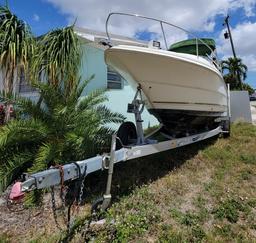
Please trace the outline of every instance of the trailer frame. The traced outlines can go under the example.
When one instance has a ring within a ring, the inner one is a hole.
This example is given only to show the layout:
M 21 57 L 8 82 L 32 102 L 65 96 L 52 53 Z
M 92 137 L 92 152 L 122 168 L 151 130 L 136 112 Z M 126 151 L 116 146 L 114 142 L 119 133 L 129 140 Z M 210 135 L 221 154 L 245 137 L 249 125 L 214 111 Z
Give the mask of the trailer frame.
M 87 175 L 100 170 L 109 169 L 111 159 L 114 164 L 124 161 L 126 161 L 161 152 L 173 149 L 198 142 L 209 138 L 217 135 L 223 132 L 221 126 L 218 127 L 209 131 L 185 137 L 147 144 L 140 145 L 128 146 L 116 151 L 115 148 L 116 135 L 115 133 L 112 137 L 112 143 L 111 150 L 110 154 L 97 155 L 97 156 L 91 158 L 75 162 L 79 166 L 82 174 L 86 169 L 86 175 Z M 25 181 L 21 185 L 21 190 L 24 192 L 36 189 L 40 189 L 47 188 L 53 186 L 59 185 L 61 183 L 61 179 L 59 169 L 54 168 L 50 168 L 50 169 L 30 175 L 26 174 L 25 177 Z M 63 165 L 63 178 L 65 182 L 70 180 L 74 180 L 79 178 L 79 173 L 76 165 L 72 161 L 72 163 Z
M 59 168 L 51 168 L 31 175 L 25 174 L 25 179 L 21 184 L 21 192 L 25 192 L 38 189 L 53 187 L 67 182 L 81 179 L 81 173 L 85 179 L 87 175 L 100 170 L 108 170 L 108 176 L 106 186 L 105 194 L 95 202 L 92 208 L 96 208 L 100 205 L 101 210 L 105 210 L 110 205 L 111 199 L 111 190 L 112 178 L 115 164 L 120 162 L 127 161 L 165 151 L 177 148 L 198 142 L 220 134 L 222 133 L 225 138 L 230 133 L 228 123 L 229 125 L 230 113 L 229 104 L 228 107 L 227 116 L 220 118 L 223 124 L 211 130 L 202 131 L 196 134 L 188 134 L 184 137 L 176 138 L 164 133 L 162 127 L 145 137 L 142 126 L 143 121 L 141 117 L 145 104 L 142 98 L 141 88 L 139 84 L 136 93 L 133 99 L 132 103 L 128 104 L 127 112 L 134 113 L 136 126 L 136 128 L 137 139 L 131 139 L 125 145 L 118 135 L 118 132 L 112 135 L 110 153 L 100 155 L 80 161 L 73 162 L 61 166 L 61 174 Z M 165 138 L 164 142 L 154 138 L 160 134 Z M 121 149 L 117 150 L 117 140 L 122 145 Z M 228 94 L 228 104 L 230 98 Z M 227 88 L 229 91 L 229 86 Z

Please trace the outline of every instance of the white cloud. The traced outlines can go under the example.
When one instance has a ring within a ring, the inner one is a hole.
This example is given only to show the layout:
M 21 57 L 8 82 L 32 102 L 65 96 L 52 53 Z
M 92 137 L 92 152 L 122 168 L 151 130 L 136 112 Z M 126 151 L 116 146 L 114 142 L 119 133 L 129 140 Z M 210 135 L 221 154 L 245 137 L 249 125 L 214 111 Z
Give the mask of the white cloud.
M 218 15 L 224 15 L 241 8 L 246 16 L 251 16 L 255 15 L 256 0 L 213 0 L 209 1 L 203 0 L 160 0 L 156 1 L 144 0 L 131 0 L 127 1 L 113 0 L 50 0 L 46 0 L 54 5 L 63 13 L 68 14 L 69 18 L 69 23 L 73 23 L 75 19 L 78 26 L 104 31 L 106 18 L 110 12 L 118 11 L 121 12 L 135 13 L 165 20 L 172 23 L 183 27 L 191 31 L 206 31 L 210 32 L 214 30 L 215 24 L 215 17 Z M 249 68 L 256 70 L 255 60 L 256 56 L 255 51 L 255 44 L 256 28 L 255 23 L 245 23 L 237 26 L 233 31 L 234 41 L 239 55 L 241 55 Z M 149 31 L 150 32 L 156 32 L 159 39 L 162 40 L 159 26 L 152 22 L 147 22 L 136 19 L 135 21 L 127 17 L 122 19 L 114 16 L 110 23 L 110 32 L 128 36 L 135 36 L 137 32 Z M 188 35 L 177 30 L 171 31 L 165 26 L 167 34 L 168 43 L 186 38 Z M 229 42 L 220 39 L 221 46 L 220 51 L 223 55 L 230 55 L 230 51 Z
M 69 21 L 72 23 L 77 17 L 77 25 L 78 25 L 99 30 L 104 30 L 105 21 L 107 17 L 108 13 L 115 11 L 127 12 L 140 14 L 162 19 L 182 26 L 191 30 L 201 30 L 212 31 L 214 27 L 214 17 L 218 14 L 226 14 L 228 10 L 243 8 L 247 15 L 252 15 L 255 4 L 255 0 L 213 0 L 209 1 L 201 0 L 197 0 L 193 1 L 189 0 L 160 0 L 156 1 L 142 0 L 139 1 L 135 0 L 124 1 L 116 0 L 67 0 L 46 0 L 55 5 L 61 12 L 69 15 Z M 128 27 L 129 21 L 127 17 L 127 24 L 124 25 L 120 23 L 120 19 L 114 18 L 112 24 L 115 30 L 122 32 L 127 31 L 127 33 L 135 33 L 137 29 L 146 25 L 141 24 L 132 27 Z
M 255 0 L 241 0 L 237 1 L 232 1 L 232 4 L 231 4 L 233 8 L 238 8 L 243 7 L 244 10 L 247 17 L 254 16 L 255 16 Z
M 255 23 L 251 22 L 244 22 L 246 23 L 238 24 L 235 28 L 231 29 L 232 37 L 234 44 L 237 56 L 242 57 L 243 61 L 248 67 L 249 71 L 256 71 L 256 39 L 255 41 L 256 33 L 256 21 Z M 221 54 L 225 57 L 232 56 L 232 52 L 229 39 L 225 40 L 223 36 L 224 31 L 222 31 L 219 37 L 219 47 L 218 49 Z
M 37 22 L 41 19 L 40 18 L 39 15 L 35 14 L 33 14 L 33 20 Z

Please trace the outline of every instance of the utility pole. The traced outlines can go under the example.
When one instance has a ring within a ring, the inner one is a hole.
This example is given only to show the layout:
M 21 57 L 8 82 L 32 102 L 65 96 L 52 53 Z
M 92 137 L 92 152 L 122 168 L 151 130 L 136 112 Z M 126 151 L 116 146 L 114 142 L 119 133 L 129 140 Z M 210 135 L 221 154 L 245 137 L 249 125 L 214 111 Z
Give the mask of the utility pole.
M 230 41 L 233 54 L 233 55 L 236 60 L 236 55 L 235 51 L 232 37 L 229 24 L 229 17 L 230 17 L 228 14 L 224 21 L 224 24 L 222 25 L 226 25 L 228 30 L 228 34 L 227 32 L 225 33 L 224 34 L 225 39 L 231 38 L 230 39 Z
M 228 32 L 225 32 L 224 34 L 224 38 L 226 39 L 230 39 L 231 46 L 233 54 L 235 60 L 237 60 L 237 59 L 234 46 L 231 32 L 229 24 L 229 17 L 230 17 L 228 14 L 227 16 L 224 20 L 224 22 L 223 26 L 225 26 L 226 24 Z M 237 78 L 241 89 L 242 91 L 242 83 L 239 71 L 237 69 Z

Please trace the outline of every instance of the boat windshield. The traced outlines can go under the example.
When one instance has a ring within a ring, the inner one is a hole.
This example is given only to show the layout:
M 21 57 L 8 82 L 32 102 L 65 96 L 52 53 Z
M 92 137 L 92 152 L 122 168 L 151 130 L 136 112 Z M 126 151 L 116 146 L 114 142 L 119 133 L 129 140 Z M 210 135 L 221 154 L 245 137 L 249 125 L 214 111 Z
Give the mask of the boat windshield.
M 195 55 L 198 57 L 200 56 L 206 58 L 212 62 L 218 69 L 220 69 L 220 65 L 219 64 L 215 47 L 215 43 L 214 40 L 205 38 L 198 38 L 196 35 L 189 31 L 179 26 L 166 22 L 166 21 L 150 17 L 140 15 L 136 14 L 132 14 L 119 12 L 113 12 L 108 15 L 105 26 L 108 39 L 109 43 L 111 43 L 111 36 L 109 32 L 109 26 L 110 18 L 114 15 L 130 16 L 131 17 L 140 18 L 148 20 L 152 20 L 158 22 L 160 27 L 164 42 L 166 51 L 167 50 L 186 53 L 187 53 Z M 187 35 L 192 36 L 192 39 L 187 40 L 176 43 L 175 43 L 169 47 L 167 43 L 167 41 L 166 34 L 164 29 L 164 25 L 170 26 L 182 31 L 186 33 Z

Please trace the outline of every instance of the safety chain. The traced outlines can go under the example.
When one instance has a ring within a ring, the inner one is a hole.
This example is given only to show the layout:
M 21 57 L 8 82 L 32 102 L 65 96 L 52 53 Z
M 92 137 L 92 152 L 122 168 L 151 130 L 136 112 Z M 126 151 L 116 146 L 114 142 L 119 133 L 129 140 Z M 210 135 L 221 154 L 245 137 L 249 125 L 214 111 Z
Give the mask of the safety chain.
M 62 201 L 62 208 L 66 207 L 65 206 L 65 202 L 64 189 L 65 189 L 64 182 L 64 173 L 63 166 L 59 165 L 55 165 L 57 166 L 54 166 L 54 168 L 59 169 L 60 175 L 60 182 L 61 188 L 60 193 L 60 197 Z
M 64 173 L 63 166 L 59 165 L 58 165 L 51 167 L 54 168 L 59 169 L 60 177 L 60 183 L 61 187 L 60 192 L 60 197 L 62 202 L 61 209 L 63 215 L 64 217 L 65 215 L 65 201 L 64 188 L 65 190 L 64 181 Z M 57 211 L 56 203 L 54 190 L 54 186 L 52 186 L 51 189 L 51 196 L 52 206 L 53 214 L 56 225 L 59 229 L 61 229 L 60 224 L 59 224 L 57 219 L 57 215 L 56 211 Z M 66 222 L 65 216 L 64 218 L 65 224 Z
M 54 190 L 54 186 L 52 186 L 51 189 L 51 195 L 52 209 L 55 223 L 57 227 L 57 228 L 61 230 L 61 228 L 57 219 L 57 215 L 56 210 L 57 210 L 56 208 L 56 204 Z
M 80 185 L 80 192 L 78 202 L 78 206 L 80 206 L 82 202 L 82 199 L 84 191 L 84 186 L 86 174 L 87 168 L 85 165 L 83 176 L 82 174 L 81 178 L 79 178 L 81 182 Z
M 77 210 L 79 210 L 79 206 L 81 205 L 83 197 L 84 191 L 84 186 L 87 168 L 85 165 L 85 167 L 82 175 L 80 167 L 76 162 L 72 162 L 76 165 L 78 173 L 78 176 L 77 180 L 74 185 L 75 187 L 72 191 L 76 192 L 70 197 L 72 197 L 69 206 L 68 204 L 67 219 L 67 221 L 65 216 L 64 218 L 65 222 L 67 226 L 67 230 L 69 231 L 71 227 L 70 221 L 71 219 L 71 210 L 72 206 L 76 205 Z M 63 215 L 64 215 L 65 205 L 66 205 L 64 192 L 65 188 L 64 181 L 64 171 L 62 166 L 61 165 L 57 165 L 52 168 L 54 168 L 59 169 L 60 175 L 60 183 L 61 187 L 60 192 L 60 196 L 62 203 L 61 207 Z M 53 214 L 56 225 L 60 230 L 61 228 L 57 218 L 57 214 L 56 212 L 57 210 L 55 197 L 54 190 L 54 186 L 52 186 L 51 189 L 51 197 Z
M 74 196 L 73 200 L 69 206 L 68 209 L 68 217 L 67 228 L 69 232 L 71 228 L 71 222 L 70 224 L 71 218 L 71 208 L 74 204 L 75 201 L 75 207 L 78 214 L 79 210 L 79 206 L 81 206 L 83 196 L 84 192 L 84 185 L 87 169 L 87 167 L 85 166 L 83 174 L 81 172 L 80 166 L 75 162 L 72 163 L 77 167 L 78 173 L 78 178 L 76 182 L 75 183 L 75 187 L 74 191 L 80 194 L 76 195 L 78 196 Z

